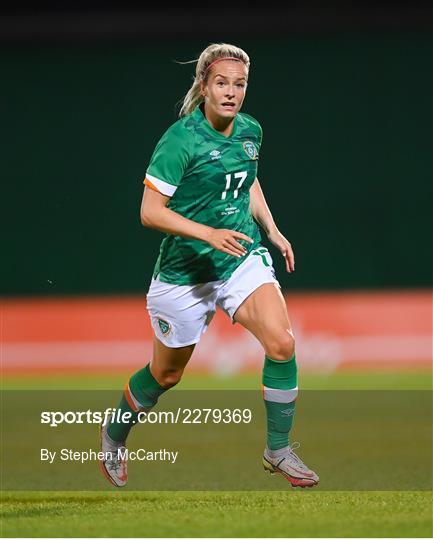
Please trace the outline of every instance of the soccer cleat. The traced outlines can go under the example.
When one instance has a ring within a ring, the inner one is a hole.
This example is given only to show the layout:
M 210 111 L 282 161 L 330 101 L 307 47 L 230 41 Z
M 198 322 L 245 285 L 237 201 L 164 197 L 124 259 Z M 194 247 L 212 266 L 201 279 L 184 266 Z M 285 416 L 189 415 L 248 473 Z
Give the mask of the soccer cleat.
M 300 447 L 299 443 L 294 443 L 293 445 L 289 445 L 285 454 L 276 458 L 270 456 L 267 447 L 263 456 L 263 463 L 264 469 L 272 474 L 278 473 L 283 475 L 291 484 L 294 487 L 312 487 L 318 484 L 319 478 L 315 472 L 309 469 L 295 453 L 294 448 Z
M 127 482 L 127 461 L 124 457 L 126 450 L 124 443 L 117 443 L 110 438 L 107 433 L 107 426 L 101 425 L 100 428 L 100 449 L 104 454 L 104 458 L 100 462 L 100 467 L 104 475 L 110 483 L 117 487 L 124 487 Z

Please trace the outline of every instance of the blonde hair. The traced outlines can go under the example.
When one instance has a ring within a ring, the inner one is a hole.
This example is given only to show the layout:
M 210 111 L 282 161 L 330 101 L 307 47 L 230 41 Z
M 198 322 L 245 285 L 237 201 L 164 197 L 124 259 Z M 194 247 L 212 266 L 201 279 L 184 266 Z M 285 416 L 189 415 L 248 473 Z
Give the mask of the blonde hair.
M 179 113 L 179 117 L 185 116 L 193 112 L 198 105 L 204 101 L 200 86 L 201 82 L 206 82 L 210 71 L 211 64 L 218 60 L 226 58 L 241 60 L 249 71 L 250 61 L 249 56 L 240 48 L 231 44 L 221 43 L 213 43 L 203 50 L 198 59 L 187 62 L 178 62 L 184 64 L 197 62 L 196 69 L 196 73 L 193 84 L 183 99 L 181 108 Z

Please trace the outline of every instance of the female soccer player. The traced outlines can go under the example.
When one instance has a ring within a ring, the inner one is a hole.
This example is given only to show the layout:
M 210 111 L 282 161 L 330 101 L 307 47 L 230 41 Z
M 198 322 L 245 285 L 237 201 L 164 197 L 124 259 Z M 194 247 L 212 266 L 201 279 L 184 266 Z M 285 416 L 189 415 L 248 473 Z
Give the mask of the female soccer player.
M 288 442 L 298 390 L 294 339 L 283 296 L 274 272 L 270 253 L 260 242 L 258 223 L 285 259 L 287 272 L 294 272 L 294 256 L 290 243 L 277 228 L 263 195 L 257 175 L 259 153 L 262 140 L 262 129 L 255 119 L 240 111 L 245 97 L 250 63 L 249 57 L 241 48 L 228 44 L 211 44 L 201 54 L 197 62 L 195 80 L 184 99 L 179 118 L 163 135 L 155 149 L 146 173 L 141 215 L 143 225 L 168 233 L 162 243 L 147 297 L 147 306 L 155 335 L 152 361 L 130 377 L 119 406 L 120 410 L 132 414 L 129 423 L 114 422 L 101 428 L 101 449 L 109 457 L 101 462 L 103 473 L 116 486 L 125 486 L 127 479 L 127 463 L 121 457 L 127 437 L 141 410 L 148 410 L 155 405 L 160 395 L 178 383 L 200 337 L 207 329 L 218 305 L 234 320 L 260 340 L 264 350 L 263 386 L 267 421 L 267 442 L 262 462 L 266 470 L 282 474 L 294 486 L 315 486 L 320 478 L 301 461 Z

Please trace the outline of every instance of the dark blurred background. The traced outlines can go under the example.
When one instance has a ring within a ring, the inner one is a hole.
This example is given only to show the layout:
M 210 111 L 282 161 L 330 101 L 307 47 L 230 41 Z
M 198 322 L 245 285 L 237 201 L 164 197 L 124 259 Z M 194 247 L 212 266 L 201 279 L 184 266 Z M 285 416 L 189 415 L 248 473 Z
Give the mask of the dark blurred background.
M 432 16 L 429 2 L 366 2 L 338 3 L 292 2 L 280 8 L 275 2 L 195 3 L 145 6 L 141 3 L 75 2 L 39 2 L 37 7 L 18 2 L 6 4 L 0 11 L 2 154 L 2 296 L 145 293 L 163 234 L 142 227 L 139 216 L 145 170 L 158 139 L 177 117 L 176 104 L 190 88 L 195 66 L 175 63 L 196 58 L 209 43 L 229 41 L 245 49 L 251 58 L 250 84 L 243 110 L 257 118 L 265 130 L 258 175 L 277 224 L 294 246 L 297 262 L 295 275 L 285 274 L 282 258 L 272 249 L 278 277 L 284 289 L 308 290 L 329 289 L 425 288 L 432 284 Z

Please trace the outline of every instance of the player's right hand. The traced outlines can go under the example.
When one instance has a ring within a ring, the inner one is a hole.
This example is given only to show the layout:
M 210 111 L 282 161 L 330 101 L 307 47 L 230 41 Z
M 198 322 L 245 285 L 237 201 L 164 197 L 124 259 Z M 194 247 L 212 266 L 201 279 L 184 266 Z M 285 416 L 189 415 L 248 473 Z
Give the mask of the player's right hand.
M 213 229 L 211 232 L 207 241 L 213 248 L 236 257 L 240 257 L 246 255 L 247 249 L 238 242 L 238 240 L 244 240 L 249 243 L 253 243 L 252 239 L 246 235 L 240 232 L 227 229 Z

